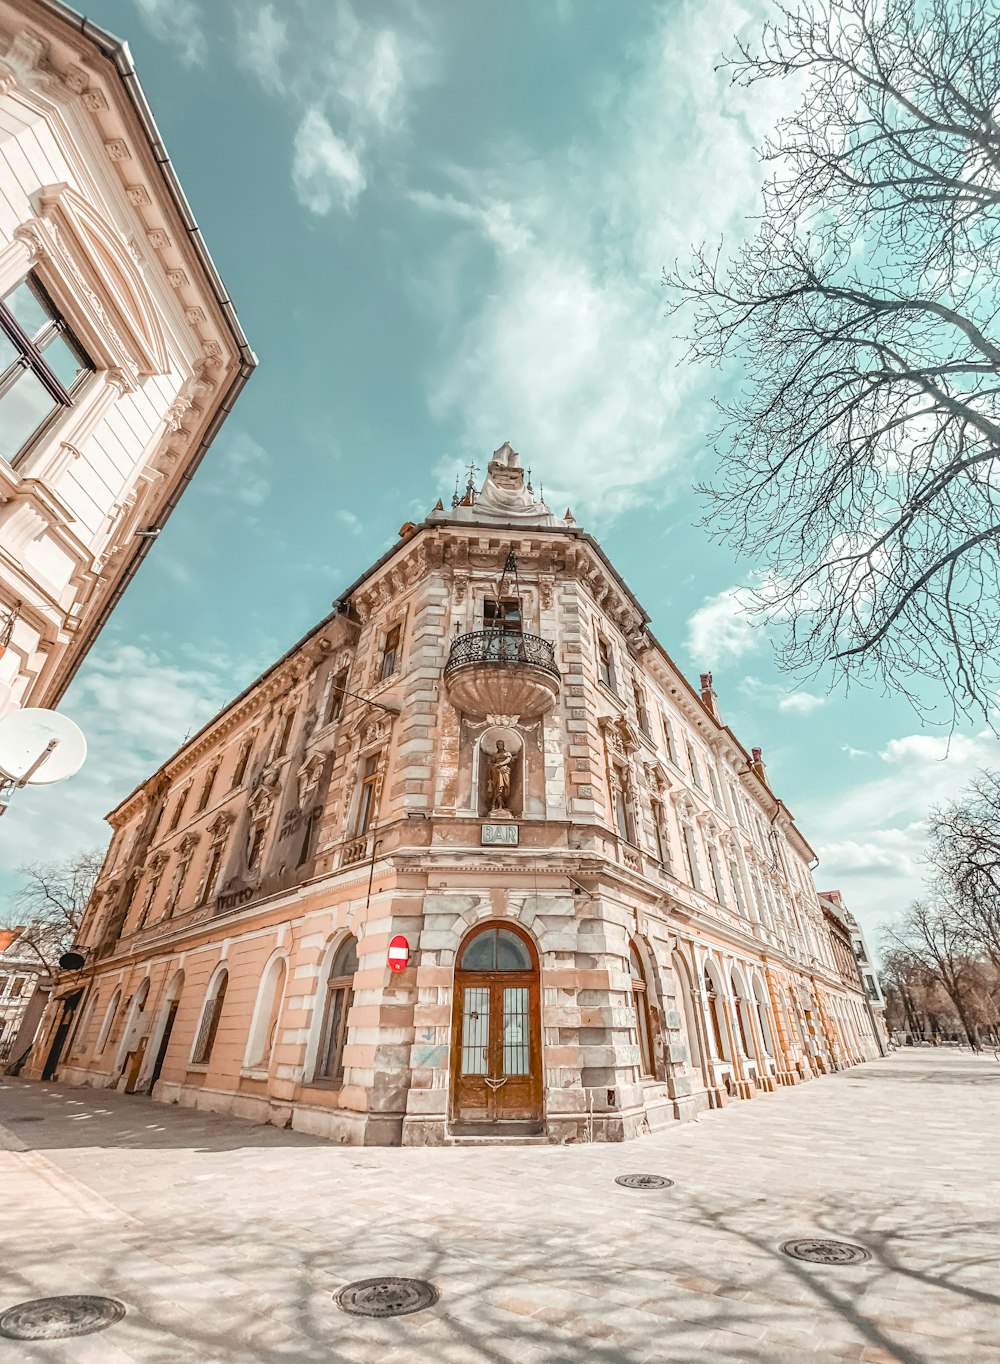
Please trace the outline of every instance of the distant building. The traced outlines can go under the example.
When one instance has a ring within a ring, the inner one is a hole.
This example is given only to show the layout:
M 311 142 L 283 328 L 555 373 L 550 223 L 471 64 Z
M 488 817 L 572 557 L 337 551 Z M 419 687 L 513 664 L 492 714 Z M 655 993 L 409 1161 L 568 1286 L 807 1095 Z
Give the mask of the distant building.
M 51 978 L 44 961 L 15 931 L 0 930 L 0 1070 L 15 1062 L 31 1045 L 48 996 Z
M 831 930 L 831 936 L 843 979 L 847 982 L 853 981 L 870 1015 L 874 1036 L 878 1039 L 880 1051 L 884 1049 L 887 1033 L 885 1021 L 885 1001 L 875 966 L 872 960 L 860 925 L 844 904 L 841 891 L 819 892 L 820 903 Z M 850 956 L 845 956 L 845 944 Z
M 57 0 L 0 0 L 0 654 L 0 715 L 20 706 L 54 707 L 178 500 L 256 362 L 169 161 L 124 44 Z
M 61 980 L 30 1063 L 30 1073 L 149 1092 L 162 1099 L 286 1124 L 342 1142 L 426 1144 L 533 1134 L 552 1141 L 622 1140 L 732 1100 L 748 1099 L 876 1053 L 866 1014 L 854 1011 L 857 985 L 840 971 L 809 870 L 815 853 L 772 788 L 759 749 L 746 750 L 721 717 L 710 673 L 693 690 L 649 629 L 649 618 L 594 538 L 539 499 L 508 444 L 495 451 L 482 486 L 433 509 L 336 600 L 332 612 L 111 812 L 112 841 L 81 929 L 86 968 Z

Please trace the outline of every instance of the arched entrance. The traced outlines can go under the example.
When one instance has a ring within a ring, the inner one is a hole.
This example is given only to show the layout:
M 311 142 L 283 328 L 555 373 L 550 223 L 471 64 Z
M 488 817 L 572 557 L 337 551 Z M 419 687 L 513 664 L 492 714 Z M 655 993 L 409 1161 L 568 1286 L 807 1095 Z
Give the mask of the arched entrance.
M 452 1029 L 451 1116 L 455 1129 L 540 1130 L 543 1114 L 538 960 L 533 944 L 518 928 L 491 922 L 474 931 L 462 944 L 456 964 Z

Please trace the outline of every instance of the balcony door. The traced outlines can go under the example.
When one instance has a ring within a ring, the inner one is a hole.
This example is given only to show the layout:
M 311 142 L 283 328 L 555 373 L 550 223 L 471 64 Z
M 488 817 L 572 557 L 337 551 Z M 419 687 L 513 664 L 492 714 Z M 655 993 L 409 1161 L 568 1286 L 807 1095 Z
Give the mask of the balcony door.
M 490 923 L 467 940 L 460 953 L 455 978 L 452 1042 L 452 1121 L 456 1128 L 483 1131 L 540 1130 L 542 1119 L 542 1084 L 538 970 L 534 950 L 526 938 L 511 928 Z

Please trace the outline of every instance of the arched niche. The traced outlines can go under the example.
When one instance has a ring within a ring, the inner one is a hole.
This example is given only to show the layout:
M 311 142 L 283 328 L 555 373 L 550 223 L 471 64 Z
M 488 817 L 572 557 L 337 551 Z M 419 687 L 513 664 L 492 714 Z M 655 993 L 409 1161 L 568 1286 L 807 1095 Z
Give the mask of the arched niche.
M 523 738 L 517 730 L 508 725 L 495 725 L 487 729 L 480 738 L 476 746 L 476 768 L 473 788 L 477 795 L 477 811 L 482 816 L 503 817 L 495 807 L 490 792 L 490 779 L 498 752 L 511 753 L 512 759 L 509 768 L 510 789 L 506 799 L 506 810 L 510 817 L 518 817 L 523 814 L 525 781 L 525 748 Z

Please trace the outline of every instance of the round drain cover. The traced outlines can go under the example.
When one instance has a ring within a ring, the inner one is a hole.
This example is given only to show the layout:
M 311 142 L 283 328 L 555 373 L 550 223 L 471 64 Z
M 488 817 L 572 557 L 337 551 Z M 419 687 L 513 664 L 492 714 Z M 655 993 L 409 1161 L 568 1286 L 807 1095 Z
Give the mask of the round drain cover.
M 335 1300 L 342 1310 L 351 1314 L 379 1318 L 395 1317 L 414 1313 L 436 1303 L 439 1297 L 438 1291 L 431 1283 L 417 1279 L 393 1277 L 381 1277 L 359 1281 L 348 1285 L 335 1295 Z
M 70 1295 L 28 1301 L 9 1308 L 0 1315 L 0 1334 L 18 1340 L 44 1340 L 80 1336 L 103 1330 L 121 1319 L 126 1313 L 125 1305 L 115 1299 L 100 1296 Z
M 863 1247 L 855 1244 L 834 1240 L 802 1238 L 783 1243 L 781 1250 L 787 1255 L 797 1260 L 826 1265 L 848 1265 L 864 1263 L 871 1258 L 870 1253 Z
M 615 1183 L 628 1188 L 648 1190 L 673 1186 L 673 1181 L 667 1178 L 650 1174 L 621 1175 L 615 1179 Z

